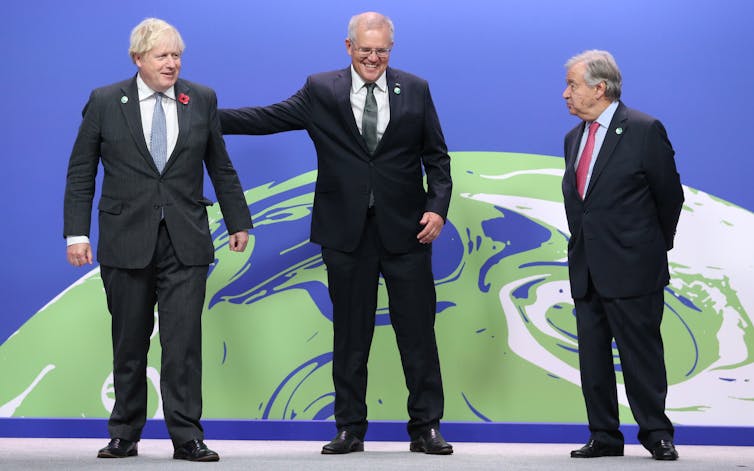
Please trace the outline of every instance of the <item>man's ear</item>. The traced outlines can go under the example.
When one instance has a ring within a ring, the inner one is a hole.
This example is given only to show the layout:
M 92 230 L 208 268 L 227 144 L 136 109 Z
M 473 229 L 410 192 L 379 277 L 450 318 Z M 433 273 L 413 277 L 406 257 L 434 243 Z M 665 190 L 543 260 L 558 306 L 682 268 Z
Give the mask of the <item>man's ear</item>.
M 601 81 L 594 87 L 595 89 L 595 98 L 598 100 L 602 99 L 605 95 L 606 89 L 606 83 L 605 81 Z

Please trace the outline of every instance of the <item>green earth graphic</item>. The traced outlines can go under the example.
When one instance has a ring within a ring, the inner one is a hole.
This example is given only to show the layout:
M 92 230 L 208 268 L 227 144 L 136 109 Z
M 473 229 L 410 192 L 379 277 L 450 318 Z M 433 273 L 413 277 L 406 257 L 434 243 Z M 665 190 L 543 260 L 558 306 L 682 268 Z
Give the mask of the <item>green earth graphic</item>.
M 564 159 L 539 155 L 484 152 L 452 152 L 454 194 L 445 230 L 433 249 L 438 305 L 436 326 L 446 397 L 445 420 L 469 422 L 584 422 L 586 418 L 579 383 L 575 322 L 568 284 L 566 258 L 568 234 L 560 190 Z M 255 224 L 246 253 L 231 253 L 227 247 L 227 232 L 217 205 L 208 208 L 217 257 L 209 270 L 204 318 L 204 419 L 332 420 L 333 394 L 331 375 L 331 310 L 319 247 L 308 242 L 310 214 L 316 175 L 314 171 L 246 191 Z M 754 413 L 754 330 L 749 312 L 754 312 L 754 262 L 748 237 L 754 230 L 753 213 L 694 189 L 685 188 L 686 201 L 671 259 L 671 284 L 667 289 L 663 330 L 669 379 L 668 414 L 675 423 L 694 425 L 749 425 Z M 95 268 L 52 300 L 0 346 L 0 417 L 107 418 L 113 402 L 110 326 L 99 270 Z M 369 366 L 368 408 L 370 420 L 406 421 L 406 392 L 383 286 Z M 159 390 L 160 347 L 156 329 L 149 354 L 150 417 L 162 418 Z M 619 388 L 622 422 L 633 423 L 623 388 Z M 616 352 L 616 376 L 623 383 Z

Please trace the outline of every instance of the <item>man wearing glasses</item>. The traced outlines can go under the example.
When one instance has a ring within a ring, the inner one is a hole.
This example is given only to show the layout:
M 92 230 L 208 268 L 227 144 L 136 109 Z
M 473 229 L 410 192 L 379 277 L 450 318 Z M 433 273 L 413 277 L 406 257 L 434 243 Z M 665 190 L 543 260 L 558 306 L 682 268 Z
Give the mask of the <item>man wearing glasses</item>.
M 302 89 L 285 101 L 266 107 L 252 107 L 219 111 L 223 133 L 256 135 L 306 129 L 315 145 L 319 164 L 312 215 L 311 241 L 322 246 L 322 257 L 327 269 L 334 332 L 333 375 L 335 394 L 334 413 L 338 432 L 334 439 L 323 447 L 322 454 L 342 454 L 364 450 L 363 440 L 367 429 L 367 362 L 374 330 L 379 277 L 382 273 L 388 293 L 390 317 L 396 336 L 409 393 L 408 400 L 410 451 L 448 455 L 454 451 L 438 431 L 445 404 L 434 328 L 436 299 L 431 263 L 432 243 L 441 233 L 451 198 L 450 159 L 426 80 L 388 66 L 395 31 L 391 19 L 371 11 L 352 17 L 345 43 L 352 64 L 346 69 L 311 75 Z

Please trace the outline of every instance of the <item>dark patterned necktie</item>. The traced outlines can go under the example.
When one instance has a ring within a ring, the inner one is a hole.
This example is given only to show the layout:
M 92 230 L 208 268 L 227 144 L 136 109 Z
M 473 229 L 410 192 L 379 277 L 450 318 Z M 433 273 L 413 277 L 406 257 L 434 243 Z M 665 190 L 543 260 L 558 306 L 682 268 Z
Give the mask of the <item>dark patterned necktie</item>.
M 375 83 L 365 84 L 367 91 L 362 122 L 362 135 L 365 141 L 370 154 L 373 154 L 377 146 L 378 141 L 377 136 L 377 103 L 374 94 Z

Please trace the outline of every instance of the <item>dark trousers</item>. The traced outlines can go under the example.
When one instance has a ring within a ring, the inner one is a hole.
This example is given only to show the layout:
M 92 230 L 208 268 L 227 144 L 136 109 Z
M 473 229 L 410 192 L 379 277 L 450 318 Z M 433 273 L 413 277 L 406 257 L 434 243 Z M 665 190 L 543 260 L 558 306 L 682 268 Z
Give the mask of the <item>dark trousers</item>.
M 135 441 L 140 439 L 147 413 L 147 355 L 154 326 L 155 304 L 158 305 L 159 337 L 162 348 L 160 386 L 164 415 L 168 430 L 175 446 L 195 438 L 203 440 L 203 430 L 200 424 L 202 405 L 201 315 L 203 307 L 208 266 L 184 266 L 177 259 L 165 224 L 160 224 L 157 247 L 152 262 L 143 269 L 124 269 L 102 266 L 101 272 L 112 322 L 113 364 L 115 403 L 108 424 L 110 436 Z
M 360 244 L 354 252 L 345 252 L 324 248 L 322 252 L 327 269 L 330 296 L 333 304 L 334 347 L 333 352 L 333 379 L 335 391 L 335 417 L 338 430 L 348 430 L 363 439 L 367 429 L 367 365 L 375 324 L 379 274 L 383 275 L 388 293 L 390 318 L 395 333 L 409 395 L 407 405 L 409 417 L 408 434 L 414 439 L 429 427 L 438 426 L 443 413 L 444 401 L 438 354 L 434 330 L 436 299 L 431 263 L 431 246 L 425 246 L 405 254 L 389 254 L 380 244 L 375 217 L 368 217 Z
M 663 345 L 660 328 L 664 307 L 664 290 L 632 298 L 606 298 L 599 296 L 591 282 L 586 297 L 575 300 L 582 389 L 585 401 L 591 435 L 591 439 L 614 445 L 622 445 L 625 439 L 619 429 L 619 416 L 612 342 L 614 338 L 617 346 L 628 401 L 635 420 L 639 426 L 638 440 L 649 450 L 658 440 L 673 440 L 674 427 L 665 413 L 665 403 L 667 392 L 667 381 Z

